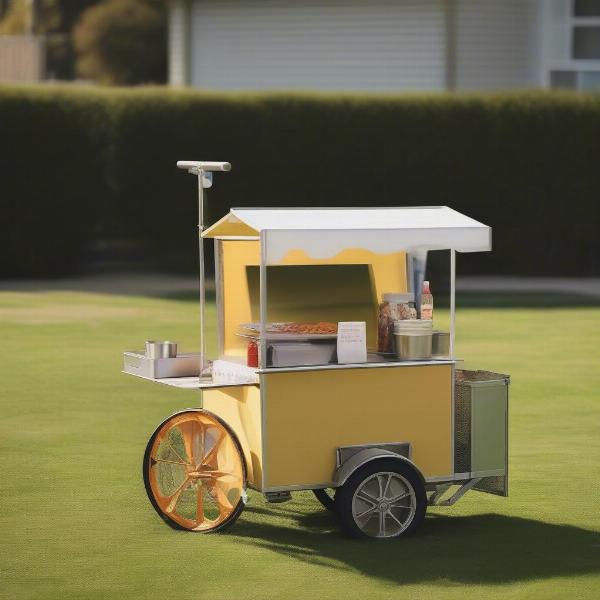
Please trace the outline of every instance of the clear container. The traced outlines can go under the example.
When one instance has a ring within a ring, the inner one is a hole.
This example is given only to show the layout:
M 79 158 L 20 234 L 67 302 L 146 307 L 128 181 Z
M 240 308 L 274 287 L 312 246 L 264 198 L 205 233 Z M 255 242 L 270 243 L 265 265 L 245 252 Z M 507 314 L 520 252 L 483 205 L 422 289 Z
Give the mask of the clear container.
M 420 305 L 419 318 L 423 320 L 433 320 L 433 295 L 431 294 L 429 281 L 424 281 L 422 289 Z
M 394 322 L 400 320 L 409 320 L 417 318 L 417 314 L 414 294 L 410 293 L 385 293 L 379 306 L 378 313 L 378 351 L 384 353 L 394 353 L 394 347 L 393 334 L 394 332 Z

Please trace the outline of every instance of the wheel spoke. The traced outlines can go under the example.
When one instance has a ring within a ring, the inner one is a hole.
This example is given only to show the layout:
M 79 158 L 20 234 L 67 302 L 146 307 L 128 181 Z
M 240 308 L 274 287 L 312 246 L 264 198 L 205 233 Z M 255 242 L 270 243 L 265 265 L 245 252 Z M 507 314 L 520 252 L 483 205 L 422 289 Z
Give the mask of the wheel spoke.
M 234 508 L 232 503 L 228 499 L 227 495 L 217 482 L 212 488 L 216 494 L 216 500 L 219 507 L 220 512 L 221 516 L 227 513 Z
M 376 506 L 374 506 L 356 515 L 356 518 L 362 518 L 368 515 L 372 515 L 377 509 Z
M 204 453 L 204 439 L 205 434 L 203 424 L 195 419 L 179 424 L 179 428 L 182 434 L 186 454 L 189 459 L 190 464 L 194 466 L 198 466 Z
M 382 498 L 386 499 L 392 477 L 391 473 L 388 473 L 387 475 L 387 479 L 385 485 L 382 495 Z
M 401 494 L 390 499 L 389 498 L 389 503 L 392 504 L 394 504 L 401 500 L 410 496 L 410 492 L 406 492 L 402 494 Z
M 214 444 L 210 451 L 202 458 L 201 465 L 205 465 L 212 461 L 212 460 L 216 455 L 222 442 L 223 442 L 225 438 L 225 434 L 223 432 L 219 432 L 219 437 L 216 439 Z
M 386 516 L 384 512 L 380 512 L 379 515 L 379 537 L 385 537 L 386 533 L 385 520 L 385 516 Z
M 205 519 L 204 512 L 203 496 L 204 492 L 204 486 L 200 485 L 199 484 L 197 492 L 196 515 L 196 526 L 200 525 Z
M 181 423 L 179 426 L 183 440 L 186 455 L 188 459 L 190 464 L 195 465 L 194 441 L 194 436 L 196 428 L 196 424 L 195 420 L 192 420 Z
M 179 499 L 184 491 L 186 490 L 190 483 L 190 481 L 187 477 L 180 486 L 171 496 L 167 497 L 167 499 L 169 502 L 165 509 L 165 512 L 172 512 L 175 508 Z
M 189 460 L 188 462 L 185 461 L 173 446 L 170 440 L 168 439 L 167 438 L 167 443 L 170 449 L 182 462 L 182 464 L 189 464 Z
M 216 470 L 203 470 L 203 474 L 216 480 L 222 480 L 228 477 L 235 480 L 240 479 L 232 473 L 224 471 Z
M 378 487 L 379 491 L 378 499 L 383 499 L 384 495 L 383 485 L 382 482 L 382 476 L 378 474 L 377 474 L 376 478 L 377 478 Z
M 401 522 L 391 511 L 387 511 L 386 514 L 396 521 L 400 527 L 404 528 L 404 523 Z
M 163 459 L 157 458 L 153 458 L 154 463 L 162 463 L 186 466 L 188 465 L 188 463 Z
M 374 506 L 377 504 L 377 498 L 376 498 L 371 495 L 363 488 L 357 494 L 357 498 L 358 498 L 369 503 Z

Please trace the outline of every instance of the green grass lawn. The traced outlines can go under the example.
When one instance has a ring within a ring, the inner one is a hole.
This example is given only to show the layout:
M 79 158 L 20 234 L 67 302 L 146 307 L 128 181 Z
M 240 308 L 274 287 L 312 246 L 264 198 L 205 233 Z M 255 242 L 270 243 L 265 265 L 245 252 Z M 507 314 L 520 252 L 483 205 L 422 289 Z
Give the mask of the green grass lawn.
M 358 542 L 341 536 L 335 521 L 309 493 L 297 493 L 289 504 L 269 505 L 255 492 L 237 524 L 225 534 L 199 535 L 171 530 L 157 517 L 146 498 L 141 477 L 141 459 L 148 436 L 164 417 L 181 408 L 198 405 L 199 393 L 164 387 L 120 374 L 122 350 L 139 348 L 143 339 L 177 339 L 184 350 L 197 347 L 197 304 L 184 299 L 158 299 L 41 291 L 37 293 L 0 292 L 1 362 L 0 489 L 0 597 L 12 600 L 31 598 L 49 599 L 166 598 L 202 600 L 272 598 L 465 598 L 599 598 L 600 590 L 600 306 L 572 306 L 560 299 L 537 310 L 539 298 L 481 303 L 471 300 L 458 316 L 458 349 L 468 365 L 512 374 L 510 422 L 511 496 L 507 499 L 472 492 L 451 508 L 430 510 L 422 529 L 411 539 L 384 542 Z

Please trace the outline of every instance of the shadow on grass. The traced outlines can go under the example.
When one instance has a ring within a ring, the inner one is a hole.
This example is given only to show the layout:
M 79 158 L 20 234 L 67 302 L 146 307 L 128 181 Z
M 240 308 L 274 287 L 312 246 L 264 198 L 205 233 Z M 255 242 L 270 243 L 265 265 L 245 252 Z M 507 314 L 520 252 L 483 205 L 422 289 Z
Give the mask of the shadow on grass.
M 240 519 L 229 534 L 238 537 L 241 541 L 309 563 L 323 565 L 333 569 L 351 570 L 395 584 L 410 584 L 440 581 L 459 584 L 472 583 L 497 584 L 562 576 L 600 573 L 600 533 L 565 525 L 555 525 L 533 520 L 492 514 L 464 516 L 429 515 L 417 533 L 405 539 L 384 541 L 348 539 L 339 532 L 335 517 L 326 511 L 303 512 L 278 506 L 274 511 L 248 505 L 245 509 L 253 513 L 278 515 L 293 522 L 293 528 Z

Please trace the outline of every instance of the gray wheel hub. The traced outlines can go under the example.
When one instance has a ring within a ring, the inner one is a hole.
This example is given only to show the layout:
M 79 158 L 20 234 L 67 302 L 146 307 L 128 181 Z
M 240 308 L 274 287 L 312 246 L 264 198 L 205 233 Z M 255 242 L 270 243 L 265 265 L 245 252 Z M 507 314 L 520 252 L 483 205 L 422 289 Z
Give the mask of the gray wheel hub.
M 373 474 L 364 480 L 357 488 L 352 499 L 352 515 L 357 526 L 368 536 L 378 538 L 397 537 L 410 526 L 416 511 L 416 494 L 410 482 L 397 472 L 382 472 Z

